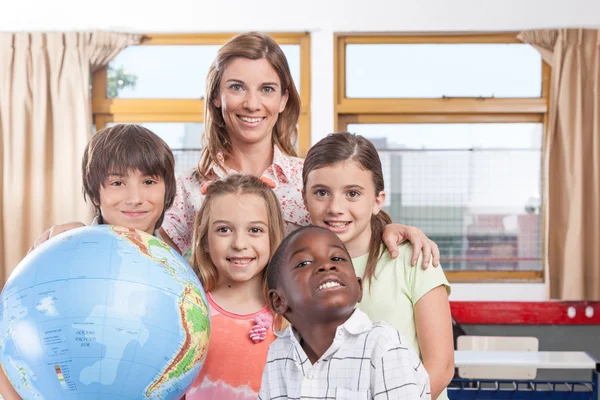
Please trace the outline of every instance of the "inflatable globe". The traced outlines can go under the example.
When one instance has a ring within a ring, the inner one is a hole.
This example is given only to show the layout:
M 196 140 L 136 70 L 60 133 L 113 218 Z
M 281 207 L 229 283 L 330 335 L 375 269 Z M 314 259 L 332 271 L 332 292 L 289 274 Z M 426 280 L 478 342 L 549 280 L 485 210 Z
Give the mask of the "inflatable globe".
M 66 232 L 48 241 L 26 257 L 13 272 L 1 293 L 0 302 L 2 313 L 0 321 L 0 361 L 11 383 L 23 399 L 120 399 L 179 399 L 191 385 L 201 369 L 207 353 L 210 331 L 210 324 L 207 299 L 198 278 L 183 258 L 156 237 L 143 232 L 115 226 L 102 225 L 80 228 Z

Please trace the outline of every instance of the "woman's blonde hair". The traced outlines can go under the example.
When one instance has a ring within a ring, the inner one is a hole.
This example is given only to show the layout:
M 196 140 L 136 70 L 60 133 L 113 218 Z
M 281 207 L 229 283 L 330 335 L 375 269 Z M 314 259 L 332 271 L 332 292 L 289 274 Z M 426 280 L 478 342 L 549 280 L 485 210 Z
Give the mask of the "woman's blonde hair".
M 249 32 L 240 34 L 231 39 L 221 47 L 209 70 L 206 81 L 205 117 L 202 150 L 198 166 L 197 173 L 199 179 L 212 179 L 207 175 L 211 165 L 215 163 L 223 168 L 222 161 L 218 158 L 218 154 L 222 154 L 225 161 L 230 154 L 231 148 L 226 125 L 220 108 L 215 105 L 215 100 L 218 99 L 221 80 L 224 71 L 235 58 L 244 58 L 252 60 L 266 59 L 277 73 L 281 82 L 282 93 L 288 93 L 287 103 L 283 112 L 279 114 L 277 121 L 273 129 L 272 141 L 286 154 L 292 156 L 297 156 L 294 146 L 297 138 L 297 126 L 301 108 L 300 97 L 294 84 L 286 57 L 279 45 L 270 37 L 264 34 L 256 32 Z
M 218 271 L 208 252 L 208 235 L 210 220 L 211 207 L 220 197 L 231 194 L 236 195 L 255 195 L 264 200 L 268 217 L 269 255 L 270 260 L 284 236 L 284 228 L 285 224 L 278 199 L 268 184 L 253 175 L 235 174 L 211 183 L 206 188 L 206 192 L 202 205 L 195 218 L 191 262 L 192 268 L 197 274 L 205 290 L 210 291 L 215 287 L 219 279 Z M 262 272 L 263 282 L 263 290 L 266 302 L 268 289 L 266 279 L 266 265 Z M 282 323 L 276 319 L 274 325 L 280 329 Z

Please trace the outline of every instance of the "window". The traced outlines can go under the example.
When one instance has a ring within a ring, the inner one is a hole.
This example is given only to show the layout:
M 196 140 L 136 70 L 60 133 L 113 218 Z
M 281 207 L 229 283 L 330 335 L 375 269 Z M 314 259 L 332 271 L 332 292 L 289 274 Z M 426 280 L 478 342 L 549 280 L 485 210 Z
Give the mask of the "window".
M 336 71 L 335 114 L 336 130 L 361 134 L 371 140 L 379 151 L 383 166 L 387 197 L 385 207 L 395 221 L 419 227 L 440 246 L 443 265 L 449 279 L 454 282 L 496 280 L 543 280 L 542 151 L 544 140 L 550 70 L 535 49 L 516 40 L 516 34 L 498 34 L 463 36 L 362 36 L 336 35 Z
M 203 132 L 204 113 L 205 79 L 210 65 L 221 45 L 235 35 L 229 34 L 159 34 L 146 36 L 140 45 L 127 47 L 107 67 L 93 74 L 92 95 L 92 106 L 95 126 L 98 130 L 116 123 L 139 123 L 149 128 L 163 138 L 175 152 L 177 172 L 195 166 L 199 159 L 201 141 L 200 137 Z M 310 145 L 310 36 L 306 34 L 288 34 L 271 34 L 286 54 L 293 78 L 302 100 L 302 107 L 299 123 L 298 152 L 304 156 Z

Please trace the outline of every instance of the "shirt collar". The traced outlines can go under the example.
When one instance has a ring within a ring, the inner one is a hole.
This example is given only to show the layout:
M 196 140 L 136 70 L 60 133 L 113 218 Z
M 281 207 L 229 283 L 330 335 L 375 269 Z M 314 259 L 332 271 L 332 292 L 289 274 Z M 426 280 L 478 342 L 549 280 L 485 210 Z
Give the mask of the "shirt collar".
M 337 352 L 341 347 L 348 336 L 356 336 L 368 331 L 372 328 L 372 323 L 367 315 L 356 308 L 350 318 L 342 325 L 337 327 L 335 338 L 333 342 L 320 359 L 326 359 Z M 292 353 L 292 357 L 295 362 L 302 365 L 309 360 L 300 344 L 301 338 L 298 332 L 291 326 L 282 331 L 275 334 L 282 339 L 288 337 L 296 351 Z
M 292 176 L 292 170 L 289 156 L 282 152 L 280 148 L 275 144 L 274 147 L 273 162 L 271 166 L 275 169 L 276 168 L 282 173 L 285 180 L 289 182 L 289 181 Z M 212 172 L 220 179 L 228 175 L 234 174 L 240 172 L 225 166 L 224 170 L 217 162 L 213 162 L 209 168 L 208 173 Z M 224 157 L 222 153 L 218 153 L 217 158 L 220 163 L 224 165 Z M 279 176 L 275 174 L 277 178 Z
M 274 149 L 273 166 L 278 168 L 282 173 L 285 179 L 289 182 L 293 174 L 292 170 L 292 166 L 290 160 L 290 156 L 289 156 L 282 152 L 280 148 L 276 145 L 274 145 Z
M 359 335 L 370 330 L 373 325 L 369 317 L 364 312 L 357 308 L 356 308 L 351 317 L 340 327 L 337 329 L 343 329 L 347 332 L 352 335 Z
M 359 335 L 370 330 L 372 327 L 372 322 L 364 312 L 357 308 L 356 308 L 348 320 L 342 325 L 337 328 L 338 333 L 340 330 L 348 332 L 351 335 Z M 276 336 L 281 338 L 288 337 L 294 337 L 298 341 L 301 339 L 297 331 L 291 326 L 281 331 L 275 332 Z
M 238 172 L 225 166 L 224 165 L 224 156 L 220 151 L 217 155 L 218 162 L 212 162 L 207 172 L 207 174 L 210 176 L 211 173 L 213 173 L 220 179 L 228 175 L 234 174 Z M 225 167 L 220 167 L 219 163 L 224 166 Z

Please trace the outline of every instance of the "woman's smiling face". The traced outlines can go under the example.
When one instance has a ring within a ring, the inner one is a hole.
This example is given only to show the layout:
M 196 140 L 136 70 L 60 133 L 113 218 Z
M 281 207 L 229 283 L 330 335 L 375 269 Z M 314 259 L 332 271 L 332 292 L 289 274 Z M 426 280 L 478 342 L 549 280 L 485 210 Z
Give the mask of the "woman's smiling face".
M 218 98 L 213 103 L 220 108 L 226 125 L 229 139 L 233 146 L 263 143 L 267 143 L 270 147 L 272 140 L 272 132 L 280 113 L 284 111 L 289 94 L 283 92 L 281 82 L 277 73 L 266 59 L 253 60 L 239 57 L 232 60 L 225 69 L 221 78 Z

